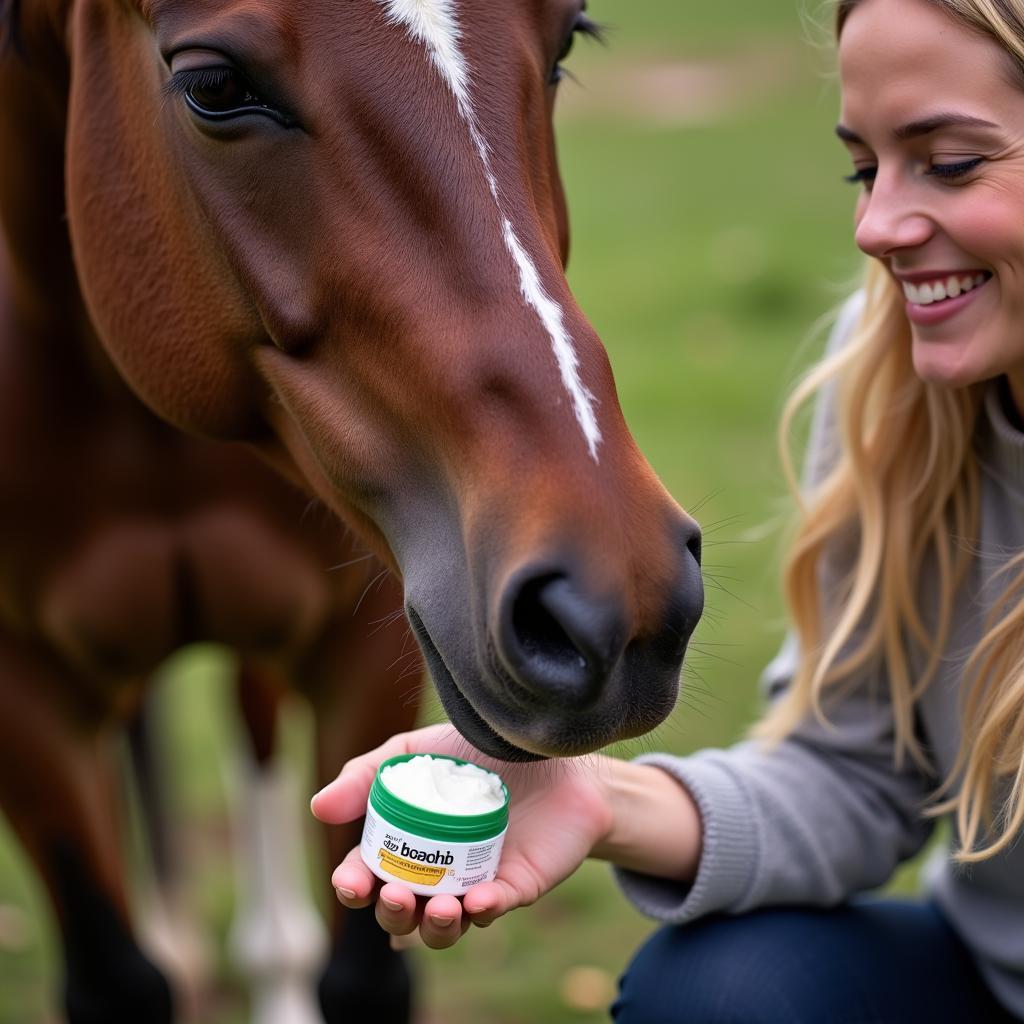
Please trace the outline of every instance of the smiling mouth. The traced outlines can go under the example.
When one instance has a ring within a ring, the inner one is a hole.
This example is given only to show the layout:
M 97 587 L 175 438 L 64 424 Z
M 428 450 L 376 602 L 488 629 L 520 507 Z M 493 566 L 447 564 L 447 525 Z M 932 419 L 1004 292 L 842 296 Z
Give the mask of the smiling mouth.
M 993 275 L 986 271 L 979 271 L 945 276 L 934 280 L 915 283 L 901 282 L 905 298 L 908 302 L 921 306 L 927 306 L 956 298 L 985 284 Z

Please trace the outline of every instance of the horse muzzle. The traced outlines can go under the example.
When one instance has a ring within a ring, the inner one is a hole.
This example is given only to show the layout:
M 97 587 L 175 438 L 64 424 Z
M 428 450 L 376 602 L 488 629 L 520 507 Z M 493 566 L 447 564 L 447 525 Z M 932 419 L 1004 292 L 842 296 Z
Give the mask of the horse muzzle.
M 569 554 L 530 560 L 504 574 L 478 604 L 490 610 L 482 617 L 469 616 L 461 633 L 444 627 L 452 618 L 452 593 L 437 612 L 438 601 L 407 601 L 407 612 L 442 703 L 453 724 L 466 739 L 492 757 L 514 761 L 576 755 L 650 731 L 669 715 L 677 699 L 680 673 L 686 647 L 703 608 L 699 528 L 687 518 L 676 528 L 675 564 L 668 575 L 662 574 L 656 597 L 646 596 L 647 616 L 638 614 L 637 583 L 622 579 L 615 585 L 589 586 L 579 558 Z

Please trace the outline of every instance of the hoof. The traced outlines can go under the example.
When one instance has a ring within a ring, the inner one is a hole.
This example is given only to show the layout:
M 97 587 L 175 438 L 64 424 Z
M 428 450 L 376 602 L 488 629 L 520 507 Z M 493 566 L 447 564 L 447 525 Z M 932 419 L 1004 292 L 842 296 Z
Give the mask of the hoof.
M 332 959 L 319 984 L 320 1005 L 326 1024 L 350 1024 L 354 1021 L 372 1021 L 376 1024 L 409 1024 L 412 1012 L 412 991 L 411 976 L 403 954 L 388 950 L 390 956 L 372 964 L 355 961 L 338 956 Z

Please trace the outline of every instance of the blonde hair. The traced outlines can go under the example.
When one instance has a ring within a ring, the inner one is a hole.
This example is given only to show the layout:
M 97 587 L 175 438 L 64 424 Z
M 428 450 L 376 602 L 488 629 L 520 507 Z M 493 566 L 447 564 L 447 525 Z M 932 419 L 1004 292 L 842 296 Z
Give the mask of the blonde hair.
M 881 665 L 887 678 L 894 722 L 896 769 L 909 758 L 924 770 L 932 768 L 915 730 L 915 706 L 936 674 L 948 638 L 955 594 L 973 558 L 979 518 L 979 472 L 972 444 L 985 384 L 953 389 L 923 382 L 914 372 L 903 296 L 882 263 L 871 260 L 865 277 L 865 306 L 850 340 L 806 375 L 785 406 L 779 433 L 784 467 L 799 506 L 796 532 L 784 566 L 784 595 L 799 642 L 799 666 L 791 685 L 752 732 L 775 743 L 789 734 L 811 713 L 825 722 L 824 691 L 834 692 L 858 669 Z M 965 664 L 961 746 L 952 769 L 935 793 L 929 815 L 954 812 L 960 841 L 959 862 L 983 861 L 1010 846 L 1024 823 L 1024 554 L 1011 559 L 999 572 L 1009 581 L 987 618 L 984 636 Z M 794 422 L 805 403 L 826 386 L 833 390 L 835 451 L 830 465 L 812 474 L 810 493 L 801 493 L 790 451 Z M 975 30 L 985 32 L 1007 51 L 1024 78 L 1024 0 L 928 0 Z M 926 617 L 922 613 L 920 587 L 925 561 L 933 562 L 937 574 Z M 837 33 L 860 0 L 838 0 Z M 923 652 L 923 666 L 912 664 L 910 650 Z M 852 550 L 852 564 L 842 566 L 841 550 Z

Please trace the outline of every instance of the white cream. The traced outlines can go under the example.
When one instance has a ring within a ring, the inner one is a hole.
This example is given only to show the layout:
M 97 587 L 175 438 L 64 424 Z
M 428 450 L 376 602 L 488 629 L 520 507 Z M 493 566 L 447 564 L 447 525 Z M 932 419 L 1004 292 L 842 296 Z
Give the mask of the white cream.
M 381 782 L 393 794 L 405 802 L 429 811 L 453 815 L 483 814 L 502 808 L 505 798 L 500 776 L 471 764 L 458 764 L 445 758 L 434 758 L 429 755 L 419 755 L 407 761 L 385 767 L 381 772 Z

